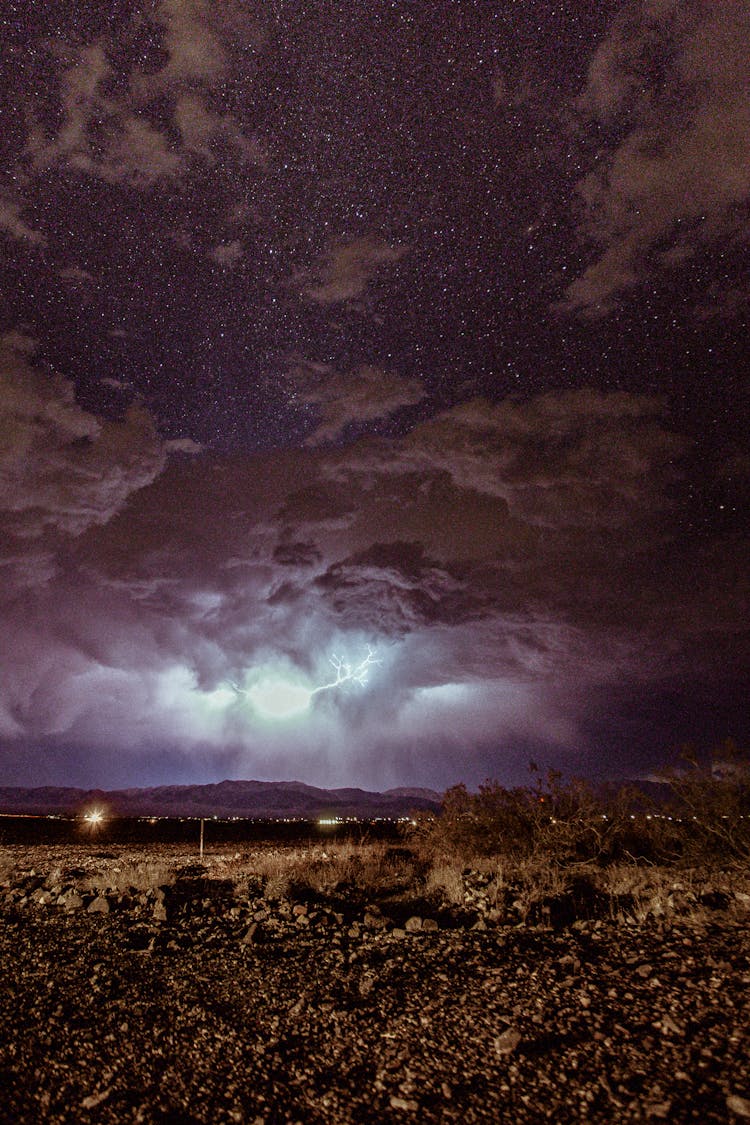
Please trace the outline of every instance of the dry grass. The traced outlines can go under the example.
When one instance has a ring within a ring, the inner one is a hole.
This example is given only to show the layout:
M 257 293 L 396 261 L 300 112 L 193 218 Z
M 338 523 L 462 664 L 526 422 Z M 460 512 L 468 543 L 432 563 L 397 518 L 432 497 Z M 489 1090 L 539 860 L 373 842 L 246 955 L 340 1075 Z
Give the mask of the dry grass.
M 370 842 L 334 841 L 306 846 L 258 846 L 249 850 L 206 853 L 201 864 L 196 851 L 169 845 L 143 848 L 119 845 L 98 852 L 84 846 L 57 846 L 48 848 L 0 847 L 0 885 L 17 885 L 30 877 L 43 880 L 47 888 L 73 886 L 80 892 L 138 893 L 173 884 L 185 871 L 211 879 L 231 880 L 240 896 L 252 897 L 261 893 L 271 902 L 308 894 L 368 901 L 429 898 L 446 907 L 488 910 L 493 918 L 513 918 L 516 922 L 544 919 L 551 903 L 575 900 L 576 893 L 598 903 L 597 909 L 616 921 L 639 924 L 649 919 L 689 918 L 704 922 L 714 908 L 707 899 L 725 896 L 738 917 L 750 912 L 750 870 L 629 863 L 560 865 L 544 857 L 509 858 L 503 855 L 474 857 L 452 856 L 444 849 L 428 859 L 408 849 Z
M 281 898 L 292 888 L 304 888 L 323 894 L 339 888 L 375 893 L 414 883 L 417 879 L 414 863 L 386 843 L 335 842 L 295 847 L 262 846 L 244 851 L 206 853 L 201 861 L 196 851 L 187 851 L 182 847 L 163 845 L 141 849 L 125 845 L 114 845 L 105 852 L 77 846 L 59 846 L 47 848 L 11 847 L 0 849 L 0 880 L 11 882 L 30 876 L 43 876 L 48 884 L 74 883 L 81 890 L 120 892 L 131 890 L 141 891 L 171 884 L 187 869 L 211 879 L 230 879 L 238 885 L 262 883 L 267 898 Z
M 443 896 L 446 901 L 454 905 L 461 905 L 465 902 L 466 888 L 463 876 L 463 866 L 455 862 L 438 860 L 429 870 L 425 882 L 425 887 L 428 894 L 437 894 Z

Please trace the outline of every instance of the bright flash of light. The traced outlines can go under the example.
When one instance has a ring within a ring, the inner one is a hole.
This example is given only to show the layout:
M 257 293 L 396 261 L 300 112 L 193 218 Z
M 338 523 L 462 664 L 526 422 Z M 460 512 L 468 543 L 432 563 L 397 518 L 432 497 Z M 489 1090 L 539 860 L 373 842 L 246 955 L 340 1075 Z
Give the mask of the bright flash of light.
M 279 677 L 265 677 L 257 682 L 245 693 L 256 711 L 264 718 L 277 719 L 286 719 L 301 715 L 309 708 L 312 692 L 302 684 Z
M 265 675 L 247 688 L 242 688 L 234 683 L 230 684 L 233 692 L 247 697 L 256 713 L 263 719 L 284 720 L 301 716 L 308 710 L 314 696 L 348 683 L 355 683 L 360 686 L 366 686 L 370 666 L 381 662 L 375 656 L 369 645 L 366 655 L 359 663 L 353 664 L 335 655 L 329 659 L 335 671 L 335 678 L 316 687 L 312 688 L 297 678 L 274 674 Z
M 100 824 L 104 820 L 104 815 L 101 810 L 93 809 L 86 813 L 83 818 L 88 824 L 94 827 Z
M 367 685 L 370 666 L 382 662 L 374 656 L 372 649 L 368 646 L 367 654 L 358 664 L 354 665 L 345 660 L 334 655 L 329 659 L 336 673 L 336 678 L 315 688 L 310 695 L 314 695 L 335 688 L 348 682 L 353 682 L 363 686 Z

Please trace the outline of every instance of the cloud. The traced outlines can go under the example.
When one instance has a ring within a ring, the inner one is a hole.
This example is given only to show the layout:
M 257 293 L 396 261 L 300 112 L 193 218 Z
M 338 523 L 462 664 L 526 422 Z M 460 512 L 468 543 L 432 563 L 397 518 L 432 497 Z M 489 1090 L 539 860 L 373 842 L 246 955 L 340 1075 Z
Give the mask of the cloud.
M 131 494 L 152 481 L 164 466 L 164 453 L 150 415 L 139 405 L 131 408 L 122 422 L 100 420 L 80 407 L 75 400 L 73 384 L 59 375 L 47 375 L 31 365 L 23 351 L 9 347 L 7 335 L 0 354 L 0 521 L 11 555 L 20 549 L 11 542 L 40 539 L 48 529 L 76 536 L 92 525 L 105 523 L 120 509 Z
M 18 329 L 12 329 L 0 336 L 0 344 L 10 352 L 14 352 L 20 355 L 31 356 L 36 352 L 39 346 L 39 340 Z
M 265 164 L 265 156 L 256 138 L 246 136 L 231 114 L 223 114 L 212 110 L 204 99 L 192 93 L 184 93 L 176 99 L 174 119 L 181 136 L 183 148 L 186 152 L 198 157 L 211 164 L 217 162 L 217 146 L 232 150 L 242 159 L 252 164 L 261 165 Z
M 155 17 L 165 30 L 165 46 L 168 53 L 168 60 L 160 75 L 160 80 L 168 82 L 199 81 L 219 79 L 227 69 L 227 56 L 220 36 L 216 34 L 212 22 L 209 6 L 201 0 L 162 0 L 156 6 Z
M 200 443 L 190 438 L 170 439 L 164 443 L 164 448 L 166 452 L 180 453 L 193 456 L 203 452 L 205 447 Z
M 263 155 L 255 138 L 248 136 L 232 113 L 220 113 L 212 107 L 215 87 L 232 71 L 232 41 L 239 36 L 252 36 L 254 23 L 231 4 L 217 12 L 198 0 L 164 0 L 155 7 L 154 18 L 162 29 L 165 61 L 159 69 L 147 73 L 136 67 L 121 75 L 111 60 L 109 41 L 105 34 L 78 48 L 50 44 L 50 52 L 60 60 L 60 126 L 52 133 L 29 113 L 32 122 L 25 151 L 31 170 L 37 174 L 60 162 L 111 184 L 145 189 L 183 176 L 197 159 L 213 166 L 222 152 L 231 152 L 240 162 L 263 163 Z
M 263 26 L 257 15 L 246 12 L 247 6 L 235 0 L 227 0 L 218 7 L 207 0 L 158 0 L 154 8 L 154 20 L 162 27 L 167 60 L 165 64 L 156 74 L 141 79 L 150 91 L 154 84 L 171 87 L 178 85 L 194 86 L 201 84 L 211 85 L 217 83 L 231 71 L 233 52 L 261 48 L 266 38 Z
M 392 245 L 383 240 L 372 237 L 362 237 L 350 242 L 343 243 L 334 248 L 314 283 L 306 285 L 301 292 L 309 299 L 323 305 L 339 303 L 361 297 L 372 279 L 384 268 L 401 260 L 408 252 L 408 247 Z
M 352 372 L 342 373 L 326 364 L 313 363 L 296 356 L 288 367 L 288 377 L 293 389 L 293 400 L 299 404 L 316 407 L 317 421 L 314 431 L 306 440 L 306 444 L 313 445 L 336 440 L 351 425 L 362 425 L 391 416 L 402 408 L 416 404 L 424 398 L 424 390 L 419 379 L 397 376 L 368 365 L 362 365 Z
M 494 404 L 474 401 L 445 413 L 403 435 L 240 458 L 173 457 L 159 473 L 162 455 L 127 423 L 121 435 L 132 457 L 112 455 L 105 424 L 77 407 L 65 386 L 30 369 L 19 372 L 10 401 L 24 390 L 14 451 L 30 450 L 39 467 L 11 491 L 25 497 L 22 523 L 9 543 L 15 562 L 4 588 L 7 653 L 0 657 L 0 717 L 6 754 L 43 747 L 51 762 L 83 762 L 99 745 L 117 749 L 91 781 L 149 782 L 169 758 L 172 777 L 299 776 L 326 784 L 480 780 L 490 772 L 507 777 L 541 747 L 558 763 L 587 748 L 586 717 L 605 689 L 646 694 L 675 683 L 712 682 L 729 642 L 736 651 L 745 590 L 738 546 L 706 558 L 676 547 L 677 517 L 671 497 L 682 441 L 666 426 L 659 402 L 642 396 L 578 391 Z M 303 716 L 277 725 L 255 712 L 246 691 L 265 678 L 289 679 L 309 690 L 331 679 L 330 656 L 359 660 L 370 644 L 378 656 L 367 687 L 315 694 Z M 105 471 L 92 451 L 107 440 L 110 488 L 99 492 Z M 14 574 L 25 566 L 40 584 L 30 600 Z
M 93 274 L 87 270 L 74 266 L 59 269 L 59 275 L 63 280 L 75 285 L 87 286 L 91 283 L 95 281 Z
M 127 100 L 105 92 L 114 75 L 106 54 L 105 42 L 101 39 L 75 52 L 61 73 L 61 98 L 62 124 L 51 138 L 39 123 L 33 125 L 27 143 L 27 151 L 34 171 L 39 172 L 61 162 L 108 182 L 144 188 L 176 175 L 181 167 L 180 155 L 173 149 L 165 129 L 159 129 L 139 114 Z
M 0 196 L 0 229 L 15 239 L 36 247 L 42 247 L 46 245 L 46 238 L 43 233 L 31 227 L 23 218 L 23 206 L 10 198 Z
M 226 268 L 232 268 L 243 256 L 243 250 L 241 242 L 235 239 L 228 242 L 220 243 L 210 249 L 208 253 L 208 257 L 218 264 Z
M 644 506 L 655 512 L 665 481 L 685 444 L 665 427 L 661 419 L 663 405 L 658 398 L 621 392 L 607 393 L 588 390 L 547 393 L 526 401 L 505 400 L 495 405 L 478 399 L 457 406 L 414 428 L 386 458 L 376 445 L 359 450 L 330 469 L 335 473 L 443 473 L 457 486 L 504 499 L 510 514 L 536 526 L 615 526 L 641 516 Z
M 626 6 L 593 56 L 579 108 L 586 126 L 594 125 L 613 138 L 597 154 L 596 167 L 578 182 L 578 193 L 583 207 L 582 236 L 597 247 L 597 256 L 567 290 L 563 307 L 590 315 L 605 314 L 622 295 L 656 272 L 676 268 L 706 246 L 747 241 L 750 231 L 747 214 L 750 186 L 750 108 L 746 94 L 750 79 L 750 57 L 745 47 L 750 35 L 750 12 L 743 0 L 728 0 L 720 5 L 670 0 L 658 4 L 643 0 Z
M 505 106 L 511 103 L 511 99 L 507 81 L 504 75 L 497 69 L 492 76 L 491 85 L 493 101 L 496 106 Z

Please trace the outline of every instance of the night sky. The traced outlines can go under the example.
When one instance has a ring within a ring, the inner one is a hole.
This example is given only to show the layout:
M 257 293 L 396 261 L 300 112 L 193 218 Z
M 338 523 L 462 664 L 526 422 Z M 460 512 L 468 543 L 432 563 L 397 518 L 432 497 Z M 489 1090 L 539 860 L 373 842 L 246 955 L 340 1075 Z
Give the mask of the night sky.
M 0 14 L 0 576 L 0 783 L 121 786 L 247 778 L 372 787 L 525 782 L 528 760 L 595 777 L 648 775 L 689 740 L 699 747 L 748 735 L 748 310 L 750 302 L 750 6 L 743 0 L 543 0 L 221 0 L 78 0 L 52 4 L 6 0 Z

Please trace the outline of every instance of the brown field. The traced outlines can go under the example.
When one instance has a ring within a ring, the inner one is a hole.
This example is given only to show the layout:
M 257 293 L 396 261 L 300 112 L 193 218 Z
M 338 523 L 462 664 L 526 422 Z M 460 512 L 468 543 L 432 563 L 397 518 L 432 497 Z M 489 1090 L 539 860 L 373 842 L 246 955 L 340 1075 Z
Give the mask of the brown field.
M 750 876 L 747 871 L 621 864 L 561 867 L 529 859 L 510 864 L 492 856 L 470 862 L 381 843 L 208 849 L 202 860 L 184 847 L 133 848 L 91 840 L 86 846 L 8 846 L 0 849 L 0 967 L 4 1000 L 0 1008 L 1 1122 L 147 1123 L 404 1122 L 668 1121 L 741 1122 L 750 1118 Z

